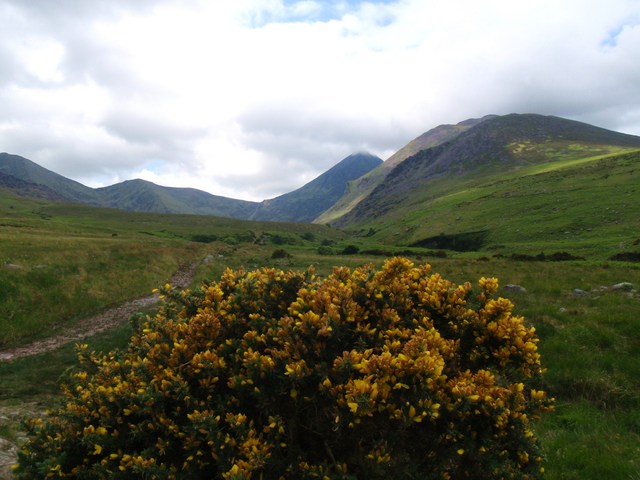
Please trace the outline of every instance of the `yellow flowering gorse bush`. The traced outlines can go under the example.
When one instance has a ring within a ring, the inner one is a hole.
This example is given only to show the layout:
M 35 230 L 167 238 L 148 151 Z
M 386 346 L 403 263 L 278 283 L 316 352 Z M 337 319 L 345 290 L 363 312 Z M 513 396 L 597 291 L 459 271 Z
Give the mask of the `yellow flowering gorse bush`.
M 514 306 L 505 298 L 495 298 L 498 280 L 481 278 L 475 292 L 471 284 L 457 285 L 431 272 L 428 265 L 416 266 L 404 258 L 393 258 L 380 267 L 336 268 L 326 279 L 315 276 L 312 269 L 301 274 L 266 268 L 250 272 L 227 270 L 218 282 L 207 283 L 195 292 L 164 289 L 165 302 L 156 315 L 139 322 L 127 350 L 101 355 L 79 348 L 79 364 L 65 385 L 66 404 L 43 419 L 28 421 L 29 441 L 20 453 L 16 473 L 18 479 L 47 478 L 104 479 L 240 479 L 539 478 L 542 470 L 532 422 L 551 405 L 544 391 L 533 388 L 541 373 L 535 330 L 512 312 Z

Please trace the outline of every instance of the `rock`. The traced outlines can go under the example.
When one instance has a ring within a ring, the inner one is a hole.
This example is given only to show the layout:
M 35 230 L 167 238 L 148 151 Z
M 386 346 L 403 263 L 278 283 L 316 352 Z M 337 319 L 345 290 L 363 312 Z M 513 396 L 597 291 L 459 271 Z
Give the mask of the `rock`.
M 522 293 L 527 293 L 527 292 L 526 288 L 516 284 L 507 284 L 502 288 L 506 291 Z
M 619 291 L 630 292 L 634 290 L 634 286 L 632 283 L 626 282 L 623 282 L 615 284 L 610 288 L 615 291 Z
M 16 462 L 17 452 L 17 447 L 14 443 L 0 437 L 0 468 L 6 467 L 10 466 Z
M 589 296 L 589 292 L 586 291 L 578 288 L 574 288 L 572 293 L 573 293 L 574 296 L 579 297 L 587 297 Z

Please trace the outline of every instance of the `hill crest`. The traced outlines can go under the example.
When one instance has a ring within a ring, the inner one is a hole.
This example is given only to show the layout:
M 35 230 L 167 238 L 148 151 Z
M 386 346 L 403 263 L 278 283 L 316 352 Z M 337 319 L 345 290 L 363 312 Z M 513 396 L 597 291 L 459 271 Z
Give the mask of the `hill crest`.
M 488 177 L 528 166 L 603 155 L 640 148 L 640 137 L 615 132 L 583 123 L 552 116 L 545 116 L 534 114 L 512 114 L 490 118 L 473 126 L 449 141 L 421 151 L 398 164 L 372 192 L 349 212 L 332 224 L 339 227 L 354 226 L 372 221 L 380 222 L 392 213 L 396 220 L 401 211 L 407 212 L 421 204 L 444 193 L 445 184 L 463 188 L 464 183 L 482 177 Z

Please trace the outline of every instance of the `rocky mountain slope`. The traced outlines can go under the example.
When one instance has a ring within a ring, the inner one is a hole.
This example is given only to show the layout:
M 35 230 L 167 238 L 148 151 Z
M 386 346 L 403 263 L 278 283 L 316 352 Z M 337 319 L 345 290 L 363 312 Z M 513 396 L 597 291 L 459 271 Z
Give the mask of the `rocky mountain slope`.
M 343 227 L 383 217 L 409 204 L 415 204 L 426 197 L 431 189 L 434 195 L 441 195 L 437 182 L 443 184 L 444 179 L 456 179 L 462 185 L 463 179 L 502 173 L 529 165 L 549 163 L 606 154 L 625 149 L 640 148 L 640 137 L 615 132 L 579 122 L 556 117 L 531 114 L 513 114 L 486 118 L 444 142 L 423 150 L 397 164 L 375 188 L 346 214 L 331 223 Z
M 349 184 L 343 196 L 339 199 L 328 209 L 315 219 L 315 223 L 329 223 L 345 214 L 351 210 L 377 187 L 395 167 L 408 158 L 423 150 L 434 147 L 450 140 L 482 121 L 495 117 L 495 115 L 490 115 L 477 119 L 469 119 L 454 125 L 446 124 L 438 126 L 424 133 L 411 141 L 395 153 L 384 162 L 376 168 Z

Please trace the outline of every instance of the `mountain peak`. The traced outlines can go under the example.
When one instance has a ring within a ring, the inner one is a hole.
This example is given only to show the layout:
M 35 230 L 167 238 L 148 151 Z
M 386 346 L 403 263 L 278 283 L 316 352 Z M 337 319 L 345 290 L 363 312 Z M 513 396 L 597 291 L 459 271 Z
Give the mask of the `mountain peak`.
M 344 193 L 349 182 L 358 178 L 382 164 L 382 159 L 366 152 L 353 153 L 345 158 L 321 175 L 297 190 L 263 202 L 260 205 L 251 217 L 252 220 L 270 220 L 311 222 L 319 215 L 333 205 Z

